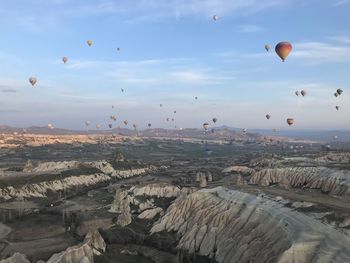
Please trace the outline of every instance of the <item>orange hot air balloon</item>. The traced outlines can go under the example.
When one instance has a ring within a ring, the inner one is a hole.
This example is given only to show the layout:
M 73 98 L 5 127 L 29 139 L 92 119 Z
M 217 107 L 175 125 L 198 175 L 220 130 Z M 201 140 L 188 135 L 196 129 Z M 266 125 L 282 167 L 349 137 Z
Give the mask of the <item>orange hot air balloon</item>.
M 289 126 L 293 125 L 294 121 L 294 119 L 292 118 L 287 118 L 287 123 Z
M 281 42 L 277 44 L 275 48 L 275 52 L 277 53 L 277 55 L 282 59 L 283 63 L 288 56 L 292 50 L 292 45 L 288 42 Z

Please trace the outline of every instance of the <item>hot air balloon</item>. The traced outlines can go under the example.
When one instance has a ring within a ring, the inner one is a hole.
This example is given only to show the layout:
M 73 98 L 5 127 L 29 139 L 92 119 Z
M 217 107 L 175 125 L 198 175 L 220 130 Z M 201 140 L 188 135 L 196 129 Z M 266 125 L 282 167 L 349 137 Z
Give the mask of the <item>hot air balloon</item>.
M 88 126 L 90 125 L 90 122 L 89 121 L 85 121 L 85 125 Z
M 334 94 L 335 97 L 338 97 L 339 95 L 336 91 Z
M 335 106 L 336 110 L 339 110 L 340 108 L 340 106 Z
M 166 121 L 169 122 L 170 120 L 170 118 L 166 118 Z
M 337 140 L 338 138 L 337 134 L 336 136 L 335 134 L 333 137 L 334 140 Z
M 100 124 L 96 124 L 96 128 L 99 129 L 100 129 L 101 125 Z
M 172 118 L 172 122 L 176 121 L 174 120 L 176 119 Z
M 29 80 L 30 84 L 34 87 L 34 86 L 37 82 L 37 78 L 35 77 L 30 77 Z
M 266 118 L 269 120 L 271 117 L 271 115 L 270 114 L 266 114 Z
M 295 91 L 295 95 L 298 96 L 299 96 L 299 91 Z
M 218 120 L 215 116 L 212 120 L 215 124 Z
M 175 110 L 174 113 L 175 114 L 178 112 Z
M 114 106 L 114 105 L 111 106 L 113 110 Z
M 207 131 L 209 127 L 209 123 L 205 123 L 204 122 L 203 127 L 205 130 L 206 131 Z
M 214 15 L 213 18 L 214 21 L 216 21 L 220 18 L 219 17 L 218 15 Z
M 93 42 L 92 40 L 87 40 L 87 44 L 90 46 L 92 46 Z
M 133 125 L 134 130 L 138 129 L 137 128 L 137 126 L 138 125 L 134 124 Z
M 152 125 L 151 123 L 148 123 L 148 124 L 149 129 Z
M 337 92 L 340 96 L 343 92 L 343 90 L 342 89 L 337 89 L 336 93 Z
M 118 47 L 117 50 L 118 52 L 122 50 Z
M 124 120 L 124 124 L 127 125 L 128 125 L 128 120 Z
M 125 89 L 121 88 L 121 91 L 124 92 L 124 90 Z
M 195 99 L 197 100 L 198 98 L 196 95 Z
M 294 121 L 294 119 L 292 118 L 287 118 L 287 123 L 289 126 L 293 125 Z
M 243 128 L 242 131 L 244 134 L 247 133 L 247 128 Z
M 50 123 L 46 126 L 50 129 L 54 129 L 54 126 Z
M 108 128 L 112 128 L 112 124 L 107 125 L 110 127 Z
M 160 104 L 160 108 L 161 107 L 164 105 Z
M 292 45 L 288 42 L 281 42 L 277 44 L 275 48 L 275 51 L 277 54 L 282 60 L 284 62 L 286 58 L 287 58 L 289 54 L 292 50 Z
M 110 119 L 114 121 L 118 120 L 117 119 L 117 117 L 113 115 L 109 117 L 111 118 Z
M 64 64 L 66 64 L 68 60 L 68 57 L 63 57 L 62 60 Z
M 300 92 L 303 97 L 308 93 L 304 90 L 300 90 L 302 91 Z
M 268 44 L 265 45 L 265 49 L 268 53 L 269 52 L 271 48 L 272 47 Z

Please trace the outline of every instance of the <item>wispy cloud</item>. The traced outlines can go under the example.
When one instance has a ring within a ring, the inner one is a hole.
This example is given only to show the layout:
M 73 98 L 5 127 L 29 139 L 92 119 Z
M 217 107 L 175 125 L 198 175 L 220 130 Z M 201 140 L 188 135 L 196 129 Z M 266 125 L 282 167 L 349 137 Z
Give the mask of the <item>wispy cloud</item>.
M 2 92 L 5 93 L 15 93 L 18 91 L 14 89 L 3 89 Z
M 337 1 L 332 5 L 336 7 L 344 5 L 350 2 L 350 0 L 339 0 L 341 1 Z
M 263 28 L 261 26 L 252 24 L 245 24 L 238 26 L 238 31 L 245 33 L 250 33 L 259 32 L 263 31 Z

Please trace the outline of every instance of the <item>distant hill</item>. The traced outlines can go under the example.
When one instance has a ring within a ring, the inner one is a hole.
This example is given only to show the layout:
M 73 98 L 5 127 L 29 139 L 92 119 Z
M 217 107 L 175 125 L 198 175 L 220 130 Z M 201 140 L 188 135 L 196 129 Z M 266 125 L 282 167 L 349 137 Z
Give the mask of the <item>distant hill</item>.
M 189 138 L 228 139 L 235 139 L 244 137 L 248 137 L 252 139 L 256 139 L 263 136 L 276 137 L 276 136 L 303 140 L 310 140 L 327 142 L 332 141 L 334 135 L 338 135 L 338 141 L 343 141 L 350 142 L 350 130 L 339 130 L 341 131 L 333 130 L 326 131 L 316 130 L 280 130 L 276 132 L 266 129 L 249 129 L 247 135 L 242 135 L 242 129 L 233 127 L 225 126 L 214 127 L 206 132 L 202 129 L 191 128 L 181 129 L 172 129 L 154 128 L 135 131 L 131 129 L 123 128 L 116 128 L 108 130 L 73 130 L 56 128 L 52 129 L 45 126 L 44 127 L 34 126 L 26 128 L 17 128 L 4 125 L 0 125 L 0 133 L 22 133 L 24 132 L 34 134 L 70 135 L 87 134 L 112 134 L 128 136 L 133 136 L 137 134 L 140 136 L 149 137 L 179 137 L 177 138 L 185 137 Z

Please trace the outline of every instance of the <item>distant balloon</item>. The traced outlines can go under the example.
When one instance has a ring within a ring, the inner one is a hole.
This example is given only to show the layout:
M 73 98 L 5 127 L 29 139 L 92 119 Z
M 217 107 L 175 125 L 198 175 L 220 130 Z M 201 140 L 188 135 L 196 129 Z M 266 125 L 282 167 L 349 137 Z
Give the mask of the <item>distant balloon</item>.
M 96 124 L 96 128 L 99 129 L 100 129 L 101 125 L 100 124 Z
M 87 40 L 87 44 L 90 46 L 92 46 L 93 42 L 92 40 Z
M 337 91 L 337 94 L 341 95 L 343 92 L 343 90 L 341 89 L 337 89 L 336 93 Z
M 176 121 L 174 120 L 176 119 L 172 118 L 172 122 Z
M 125 89 L 121 88 L 121 91 L 124 92 L 124 90 Z
M 37 78 L 35 77 L 30 77 L 29 80 L 30 83 L 33 87 L 37 82 Z
M 160 103 L 160 107 L 163 107 L 162 103 L 161 105 Z
M 113 110 L 114 106 L 114 105 L 111 106 Z
M 292 118 L 287 118 L 287 124 L 290 126 L 294 124 L 294 119 Z
M 212 120 L 215 124 L 218 120 L 215 116 Z
M 307 92 L 304 90 L 303 90 L 300 92 L 303 97 L 306 96 Z
M 118 47 L 117 50 L 118 52 L 122 50 Z
M 207 131 L 209 127 L 209 123 L 205 123 L 204 122 L 203 127 L 205 130 L 206 131 Z
M 272 47 L 268 44 L 265 45 L 265 49 L 268 53 L 269 52 L 271 48 Z
M 214 21 L 216 21 L 220 18 L 219 17 L 218 15 L 214 15 L 213 18 Z
M 127 125 L 128 125 L 128 120 L 124 120 L 124 124 Z
M 178 112 L 175 110 L 174 113 L 175 114 Z
M 299 96 L 299 91 L 295 91 L 295 95 L 298 96 Z
M 108 128 L 112 128 L 112 124 L 107 125 L 110 127 Z
M 54 129 L 54 126 L 50 123 L 46 126 L 50 129 Z
M 196 95 L 195 99 L 197 100 L 198 98 Z
M 117 119 L 117 117 L 113 115 L 109 117 L 111 118 L 110 119 L 114 121 L 118 120 Z
M 336 136 L 335 134 L 333 137 L 334 140 L 337 140 L 338 138 L 337 134 Z
M 335 97 L 338 97 L 339 95 L 336 91 L 334 94 Z
M 166 118 L 166 121 L 169 122 L 170 120 L 170 118 Z
M 336 110 L 339 110 L 340 108 L 340 106 L 335 106 Z
M 283 63 L 288 56 L 292 50 L 292 45 L 288 42 L 281 42 L 277 44 L 275 48 L 275 52 L 277 53 L 277 55 L 282 59 Z
M 247 128 L 243 128 L 242 131 L 245 135 L 247 132 Z
M 137 126 L 138 125 L 134 124 L 133 125 L 134 130 L 138 129 L 137 128 Z
M 148 124 L 149 129 L 152 125 L 151 123 L 148 123 Z
M 88 126 L 90 125 L 90 121 L 85 121 L 85 125 Z
M 271 117 L 271 115 L 270 114 L 266 114 L 266 118 L 269 120 Z

